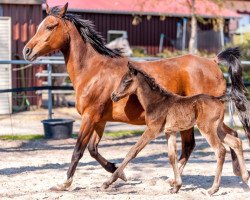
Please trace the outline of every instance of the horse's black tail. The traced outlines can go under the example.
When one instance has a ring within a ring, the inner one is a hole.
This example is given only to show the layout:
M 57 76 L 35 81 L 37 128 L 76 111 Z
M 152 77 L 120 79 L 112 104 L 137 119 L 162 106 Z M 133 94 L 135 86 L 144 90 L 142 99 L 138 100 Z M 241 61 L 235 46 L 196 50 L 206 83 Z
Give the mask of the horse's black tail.
M 240 61 L 240 51 L 239 47 L 235 47 L 237 48 L 229 48 L 223 51 L 217 55 L 218 61 L 223 64 L 224 64 L 229 67 L 228 73 L 231 80 L 231 84 L 230 93 L 229 95 L 235 106 L 238 112 L 238 115 L 241 122 L 245 131 L 247 138 L 248 136 L 249 144 L 250 142 L 250 129 L 249 108 L 249 103 L 245 95 L 246 92 L 247 94 L 247 88 L 244 86 L 242 78 L 242 69 Z

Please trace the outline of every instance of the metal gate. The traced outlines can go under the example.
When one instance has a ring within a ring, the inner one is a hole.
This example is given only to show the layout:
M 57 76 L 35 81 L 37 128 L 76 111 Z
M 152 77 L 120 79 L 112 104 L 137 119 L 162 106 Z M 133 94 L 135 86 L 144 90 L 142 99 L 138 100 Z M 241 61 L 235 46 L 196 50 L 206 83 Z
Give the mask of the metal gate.
M 9 17 L 0 17 L 0 60 L 11 60 L 11 18 Z M 0 65 L 0 89 L 7 89 L 12 87 L 12 83 L 11 66 L 10 64 L 4 64 Z M 12 112 L 12 94 L 10 93 L 1 93 L 0 96 L 0 114 L 8 114 Z

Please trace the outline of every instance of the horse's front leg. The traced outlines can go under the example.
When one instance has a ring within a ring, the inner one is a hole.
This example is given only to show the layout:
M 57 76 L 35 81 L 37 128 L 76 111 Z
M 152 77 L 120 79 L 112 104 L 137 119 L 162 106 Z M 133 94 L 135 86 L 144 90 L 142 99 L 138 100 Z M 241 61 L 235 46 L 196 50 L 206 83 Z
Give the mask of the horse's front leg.
M 117 168 L 115 165 L 115 163 L 112 163 L 106 160 L 98 151 L 98 145 L 103 135 L 104 130 L 106 122 L 103 122 L 96 124 L 94 132 L 92 136 L 88 145 L 88 149 L 90 153 L 90 155 L 98 161 L 105 170 L 111 173 L 114 173 Z M 125 175 L 123 174 L 121 177 L 121 179 L 125 181 L 126 179 Z
M 82 119 L 82 123 L 80 129 L 80 131 L 78 137 L 73 153 L 71 161 L 69 168 L 67 172 L 67 180 L 63 183 L 51 188 L 52 190 L 56 190 L 59 191 L 68 189 L 71 185 L 73 181 L 73 176 L 75 172 L 77 165 L 79 161 L 82 157 L 85 149 L 86 148 L 95 127 L 95 123 L 92 116 L 91 118 L 91 115 L 86 114 L 88 115 L 83 115 Z

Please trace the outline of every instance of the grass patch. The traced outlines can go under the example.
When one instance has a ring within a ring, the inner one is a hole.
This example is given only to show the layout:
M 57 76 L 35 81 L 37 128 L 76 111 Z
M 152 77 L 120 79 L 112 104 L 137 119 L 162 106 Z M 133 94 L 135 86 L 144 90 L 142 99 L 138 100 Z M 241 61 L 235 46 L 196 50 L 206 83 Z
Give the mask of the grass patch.
M 0 140 L 35 140 L 44 139 L 44 135 L 37 134 L 35 135 L 31 134 L 33 135 L 0 135 Z M 105 132 L 104 135 L 111 138 L 119 138 L 132 136 L 141 135 L 143 132 L 143 130 L 131 130 L 129 131 L 121 131 L 109 132 Z M 78 134 L 74 134 L 76 133 L 72 134 L 72 138 L 77 138 Z
M 132 136 L 140 135 L 145 131 L 141 130 L 130 130 L 128 131 L 121 131 L 109 132 L 105 132 L 104 135 L 108 137 L 117 138 Z
M 140 135 L 145 131 L 142 130 L 123 130 L 119 131 L 105 132 L 104 131 L 104 136 L 111 138 L 117 139 L 118 138 L 128 137 Z M 78 136 L 77 132 L 76 134 L 75 132 L 73 135 L 72 133 L 72 138 L 77 138 Z
M 0 138 L 0 140 L 34 140 L 43 139 L 44 137 L 44 135 L 1 135 Z

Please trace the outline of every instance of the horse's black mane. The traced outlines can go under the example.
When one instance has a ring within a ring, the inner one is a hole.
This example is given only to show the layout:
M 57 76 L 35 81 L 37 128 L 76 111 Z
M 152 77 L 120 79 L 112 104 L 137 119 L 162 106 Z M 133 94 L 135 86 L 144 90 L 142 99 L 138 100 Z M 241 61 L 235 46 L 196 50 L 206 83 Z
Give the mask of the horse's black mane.
M 84 41 L 89 42 L 95 50 L 99 53 L 113 58 L 114 57 L 121 57 L 121 51 L 117 49 L 112 50 L 106 47 L 105 44 L 103 37 L 96 31 L 94 25 L 92 21 L 88 20 L 80 19 L 82 18 L 78 15 L 70 13 L 66 13 L 63 17 L 63 19 L 65 19 L 73 23 L 77 29 Z M 51 8 L 49 15 L 52 15 L 56 17 L 60 17 L 60 7 L 58 6 L 54 6 L 56 7 Z
M 142 74 L 145 80 L 148 84 L 152 90 L 157 91 L 162 95 L 164 96 L 168 95 L 167 96 L 171 95 L 171 96 L 176 94 L 173 94 L 173 93 L 166 90 L 159 85 L 154 78 L 142 70 L 135 67 L 132 63 L 128 62 L 128 66 L 129 68 L 134 70 L 139 73 Z

